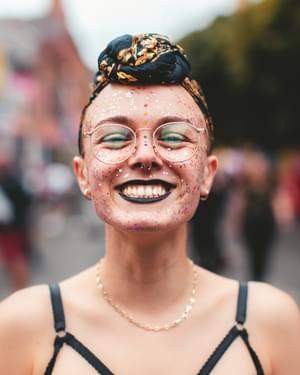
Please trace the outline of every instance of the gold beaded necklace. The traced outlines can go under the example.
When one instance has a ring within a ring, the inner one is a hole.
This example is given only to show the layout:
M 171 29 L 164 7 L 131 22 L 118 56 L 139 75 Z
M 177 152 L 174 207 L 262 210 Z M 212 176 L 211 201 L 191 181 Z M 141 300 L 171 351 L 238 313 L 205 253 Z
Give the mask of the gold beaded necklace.
M 182 314 L 181 313 L 180 317 L 167 324 L 154 326 L 140 322 L 140 321 L 134 318 L 126 311 L 122 309 L 119 305 L 114 302 L 104 287 L 103 282 L 101 278 L 101 268 L 102 260 L 100 260 L 97 265 L 96 270 L 96 283 L 104 298 L 115 311 L 124 318 L 132 324 L 142 329 L 149 331 L 156 331 L 154 332 L 162 331 L 166 331 L 177 326 L 183 322 L 189 316 L 196 301 L 195 296 L 198 283 L 198 273 L 197 268 L 193 262 L 189 260 L 192 268 L 193 276 L 192 289 L 191 294 Z

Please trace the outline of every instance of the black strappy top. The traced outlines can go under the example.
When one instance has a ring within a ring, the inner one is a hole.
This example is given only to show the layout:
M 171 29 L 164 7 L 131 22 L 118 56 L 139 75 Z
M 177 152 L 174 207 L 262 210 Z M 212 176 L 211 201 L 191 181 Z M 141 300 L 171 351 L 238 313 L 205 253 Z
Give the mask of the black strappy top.
M 63 345 L 68 345 L 71 347 L 78 353 L 101 375 L 114 375 L 104 363 L 99 359 L 84 345 L 79 341 L 70 333 L 66 330 L 64 313 L 60 290 L 58 285 L 50 286 L 51 301 L 54 319 L 54 325 L 56 333 L 56 337 L 54 343 L 54 353 L 48 365 L 44 375 L 51 375 L 58 355 Z M 251 346 L 248 337 L 248 333 L 244 325 L 246 320 L 247 304 L 248 288 L 247 283 L 240 283 L 239 290 L 235 325 L 231 328 L 227 334 L 197 374 L 198 375 L 209 375 L 218 362 L 229 347 L 236 338 L 240 337 L 246 345 L 255 367 L 258 375 L 264 375 L 263 369 L 257 355 Z

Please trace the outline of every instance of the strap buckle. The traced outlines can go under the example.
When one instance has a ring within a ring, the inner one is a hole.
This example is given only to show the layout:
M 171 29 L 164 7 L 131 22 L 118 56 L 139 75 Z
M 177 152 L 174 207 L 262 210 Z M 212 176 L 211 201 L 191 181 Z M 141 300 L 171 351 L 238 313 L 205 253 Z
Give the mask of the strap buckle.
M 242 331 L 245 329 L 244 324 L 237 322 L 236 322 L 235 326 L 237 330 L 241 332 Z
M 57 331 L 57 336 L 60 338 L 64 338 L 66 335 L 66 331 L 64 330 L 61 330 Z

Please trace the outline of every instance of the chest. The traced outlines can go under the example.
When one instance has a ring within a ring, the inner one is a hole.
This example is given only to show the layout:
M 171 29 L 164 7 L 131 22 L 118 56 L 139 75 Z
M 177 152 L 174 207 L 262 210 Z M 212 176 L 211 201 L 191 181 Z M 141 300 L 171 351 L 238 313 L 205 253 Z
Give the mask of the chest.
M 202 335 L 195 333 L 191 334 L 187 337 L 170 340 L 167 338 L 155 337 L 144 339 L 133 336 L 124 336 L 120 335 L 117 340 L 111 337 L 104 335 L 96 340 L 90 340 L 89 344 L 84 340 L 80 341 L 90 350 L 105 364 L 114 375 L 163 375 L 167 374 L 178 375 L 192 375 L 201 374 L 200 370 L 222 339 L 221 335 L 217 338 L 202 332 Z M 222 375 L 226 374 L 235 375 L 253 375 L 257 373 L 248 351 L 244 343 L 240 337 L 237 337 L 224 353 L 214 368 L 209 374 L 214 375 Z M 64 344 L 57 358 L 52 375 L 79 374 L 84 374 L 88 375 L 99 374 L 106 375 L 106 373 L 99 372 L 90 365 L 88 361 L 67 344 Z M 49 357 L 45 356 L 44 360 L 39 365 L 33 375 L 44 373 Z

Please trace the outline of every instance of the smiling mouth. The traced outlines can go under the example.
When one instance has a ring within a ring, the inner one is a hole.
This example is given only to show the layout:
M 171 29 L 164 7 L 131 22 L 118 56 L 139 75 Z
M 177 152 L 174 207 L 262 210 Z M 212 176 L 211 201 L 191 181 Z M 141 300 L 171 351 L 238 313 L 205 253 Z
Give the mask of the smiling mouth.
M 154 203 L 166 199 L 171 193 L 171 189 L 176 186 L 165 181 L 156 179 L 157 180 L 132 180 L 118 186 L 117 188 L 121 197 L 126 200 L 130 202 L 139 203 Z

